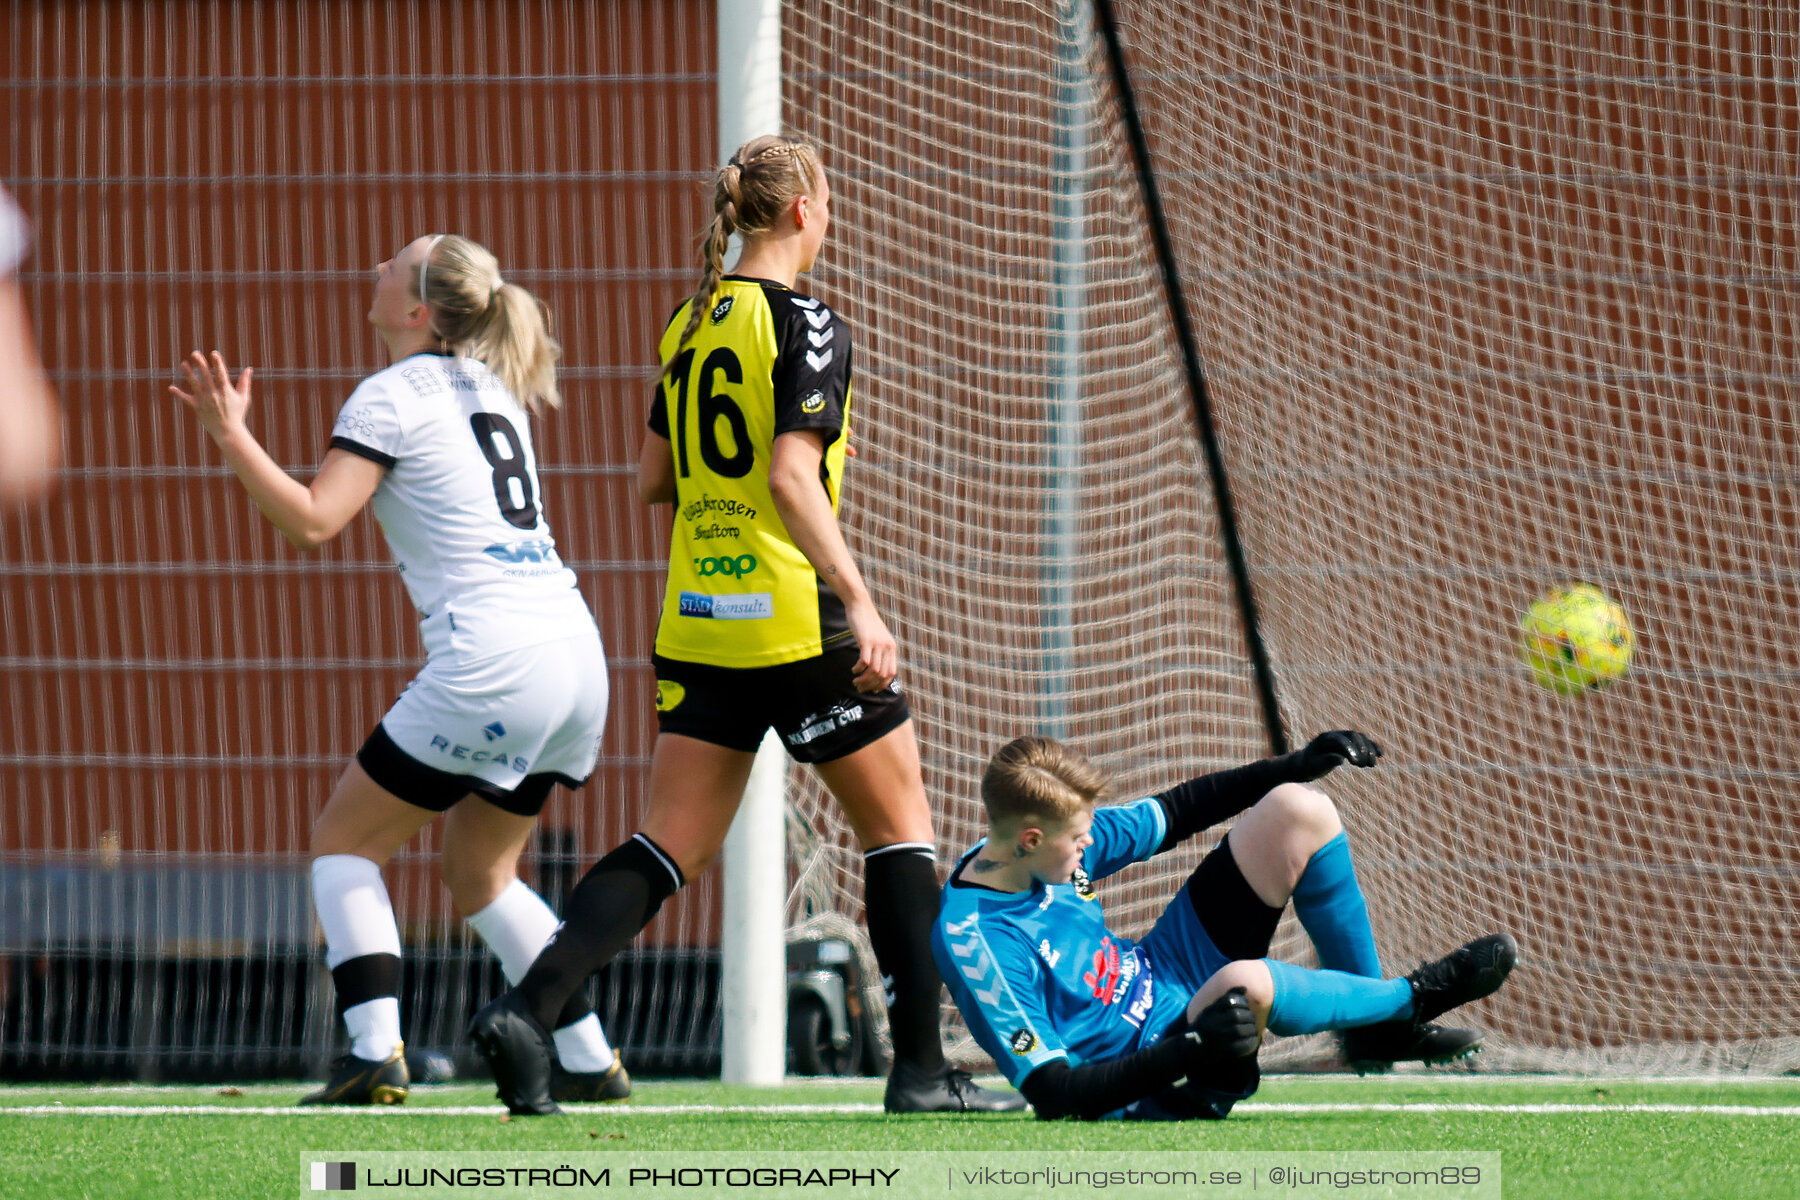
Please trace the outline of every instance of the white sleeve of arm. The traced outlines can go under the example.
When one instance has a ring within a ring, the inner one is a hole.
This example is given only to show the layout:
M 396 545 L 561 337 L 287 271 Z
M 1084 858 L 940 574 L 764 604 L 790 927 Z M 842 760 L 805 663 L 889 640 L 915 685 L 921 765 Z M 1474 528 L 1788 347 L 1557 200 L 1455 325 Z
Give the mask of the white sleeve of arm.
M 405 431 L 401 413 L 392 395 L 377 381 L 365 380 L 356 388 L 340 410 L 332 430 L 331 447 L 345 450 L 390 469 L 395 466 L 404 449 Z
M 24 257 L 29 245 L 29 232 L 23 215 L 4 190 L 0 188 L 0 276 L 13 274 Z

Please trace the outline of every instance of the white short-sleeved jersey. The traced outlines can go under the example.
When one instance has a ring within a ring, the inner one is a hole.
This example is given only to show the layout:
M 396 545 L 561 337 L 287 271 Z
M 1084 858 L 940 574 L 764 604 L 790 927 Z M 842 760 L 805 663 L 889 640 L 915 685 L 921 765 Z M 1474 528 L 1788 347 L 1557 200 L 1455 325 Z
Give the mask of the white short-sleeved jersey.
M 27 227 L 23 216 L 4 189 L 0 189 L 0 275 L 9 275 L 14 272 L 24 256 L 29 243 Z
M 428 655 L 448 651 L 467 661 L 568 637 L 595 626 L 573 574 L 560 560 L 543 508 L 528 412 L 483 363 L 421 352 L 364 379 L 341 407 L 330 444 L 389 468 L 371 503 L 421 620 Z

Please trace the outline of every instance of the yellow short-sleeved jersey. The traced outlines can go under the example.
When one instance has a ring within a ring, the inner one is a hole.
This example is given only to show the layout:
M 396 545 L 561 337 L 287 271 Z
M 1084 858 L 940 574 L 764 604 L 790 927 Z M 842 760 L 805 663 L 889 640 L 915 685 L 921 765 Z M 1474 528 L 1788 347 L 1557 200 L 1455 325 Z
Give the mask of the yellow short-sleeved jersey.
M 851 637 L 842 604 L 794 544 L 773 504 L 769 484 L 770 452 L 776 435 L 797 430 L 820 429 L 828 440 L 820 476 L 835 511 L 845 455 L 850 401 L 851 350 L 848 326 L 821 302 L 770 281 L 726 275 L 713 295 L 711 307 L 686 347 L 674 353 L 689 313 L 687 304 L 674 313 L 658 350 L 665 366 L 674 357 L 651 406 L 650 429 L 671 442 L 676 491 L 671 557 L 655 650 L 663 657 L 727 667 L 760 667 L 811 658 Z

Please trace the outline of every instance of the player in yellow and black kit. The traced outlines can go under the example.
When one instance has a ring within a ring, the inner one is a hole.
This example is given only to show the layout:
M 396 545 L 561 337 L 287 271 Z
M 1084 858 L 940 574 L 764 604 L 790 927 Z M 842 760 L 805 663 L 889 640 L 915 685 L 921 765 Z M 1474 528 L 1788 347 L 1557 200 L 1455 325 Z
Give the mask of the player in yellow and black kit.
M 938 1022 L 941 985 L 929 944 L 938 902 L 934 836 L 907 701 L 896 684 L 899 652 L 845 545 L 835 514 L 847 448 L 852 346 L 848 327 L 823 302 L 794 290 L 798 275 L 812 267 L 829 227 L 830 189 L 815 147 L 785 137 L 762 137 L 743 145 L 717 176 L 701 286 L 673 317 L 659 347 L 663 370 L 640 460 L 639 491 L 647 504 L 674 504 L 671 562 L 655 650 L 660 729 L 651 764 L 651 811 L 641 830 L 590 869 L 567 902 L 564 925 L 517 986 L 477 1014 L 470 1035 L 493 1065 L 501 1096 L 515 1113 L 551 1113 L 549 1048 L 544 1030 L 567 998 L 635 936 L 666 899 L 716 858 L 739 803 L 758 746 L 772 725 L 795 760 L 812 763 L 841 805 L 864 850 L 867 918 L 872 949 L 890 985 L 889 1016 L 896 1059 L 884 1100 L 889 1112 L 1010 1111 L 1024 1107 L 1022 1096 L 984 1091 L 943 1060 Z M 733 232 L 745 240 L 734 275 L 723 275 L 724 251 Z
M 761 706 L 710 706 L 703 682 L 699 695 L 687 696 L 693 665 L 740 670 L 828 660 L 834 664 L 857 647 L 842 600 L 791 537 L 775 497 L 770 468 L 777 437 L 802 430 L 822 450 L 815 484 L 835 512 L 847 445 L 851 350 L 848 326 L 824 304 L 777 282 L 738 274 L 720 279 L 704 317 L 684 344 L 689 303 L 676 313 L 661 343 L 666 375 L 650 414 L 650 473 L 661 500 L 669 472 L 675 510 L 668 580 L 656 645 L 662 729 L 754 751 L 772 719 Z M 830 733 L 850 733 L 848 724 L 828 731 L 781 730 L 785 741 L 801 762 L 837 757 Z M 905 704 L 890 687 L 854 698 L 884 713 L 883 734 L 905 719 Z

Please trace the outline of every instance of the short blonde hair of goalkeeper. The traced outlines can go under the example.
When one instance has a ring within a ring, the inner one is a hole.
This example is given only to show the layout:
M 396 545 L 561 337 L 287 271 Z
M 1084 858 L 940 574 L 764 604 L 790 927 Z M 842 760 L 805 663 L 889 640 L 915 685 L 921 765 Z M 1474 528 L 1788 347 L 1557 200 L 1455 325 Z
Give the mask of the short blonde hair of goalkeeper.
M 981 796 L 990 827 L 1011 832 L 1033 824 L 1056 829 L 1111 797 L 1110 787 L 1103 773 L 1082 754 L 1053 739 L 1040 736 L 1022 736 L 1011 741 L 993 755 L 981 780 Z
M 562 348 L 551 334 L 548 308 L 527 290 L 502 278 L 496 256 L 481 244 L 461 235 L 431 234 L 411 290 L 429 310 L 431 332 L 454 353 L 483 362 L 519 401 L 536 414 L 545 406 L 561 407 L 554 371 Z

